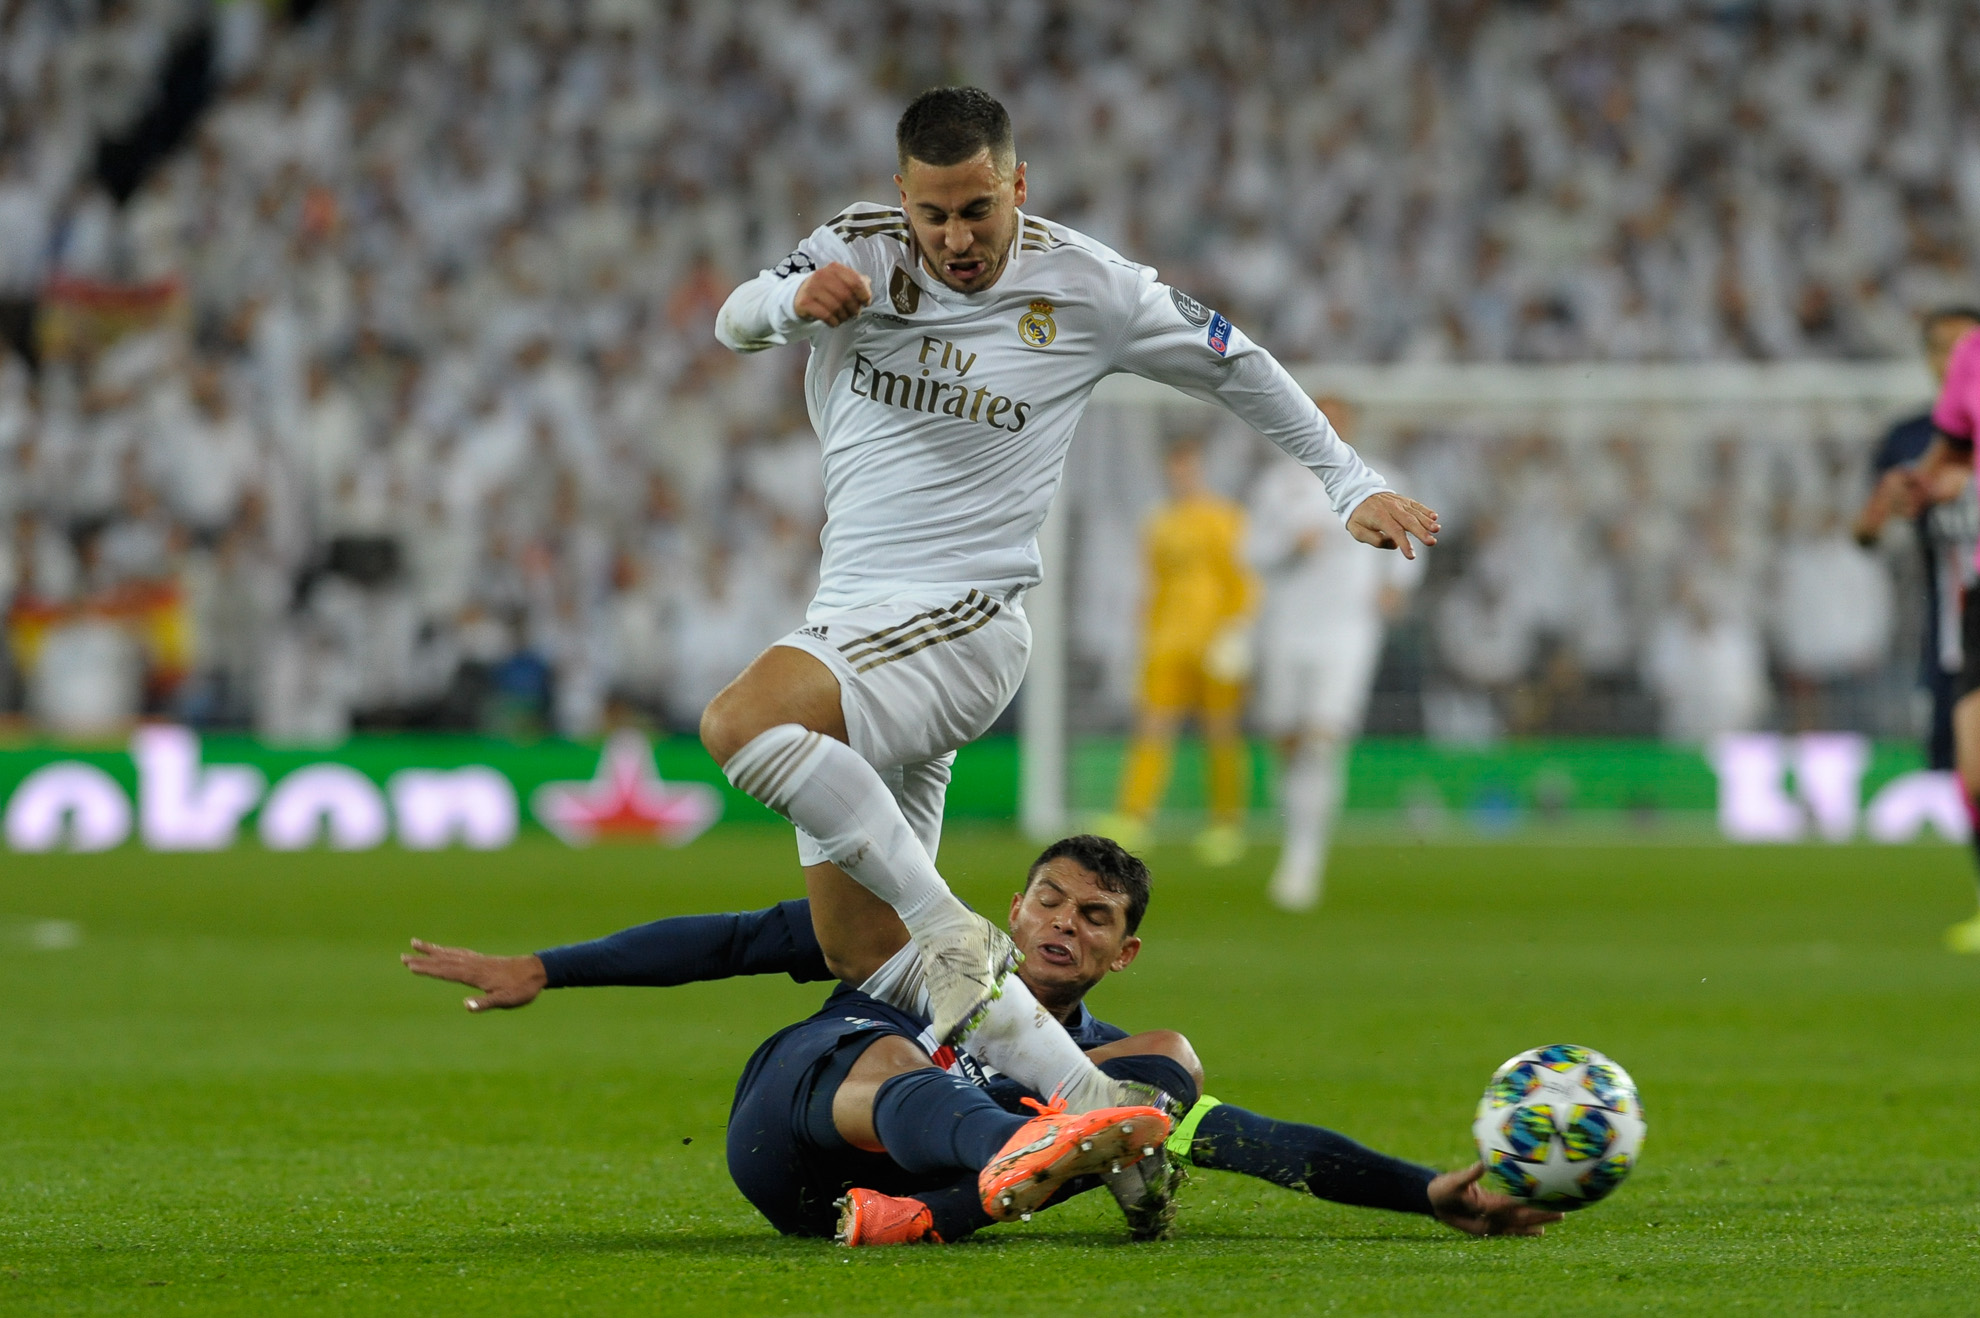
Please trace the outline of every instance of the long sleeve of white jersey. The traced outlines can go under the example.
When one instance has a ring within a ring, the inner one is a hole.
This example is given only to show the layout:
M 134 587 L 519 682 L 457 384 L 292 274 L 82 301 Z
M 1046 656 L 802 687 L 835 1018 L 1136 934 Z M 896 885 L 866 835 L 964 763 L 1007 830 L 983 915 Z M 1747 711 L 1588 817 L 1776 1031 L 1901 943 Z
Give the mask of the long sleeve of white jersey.
M 737 352 L 750 353 L 808 338 L 825 327 L 821 322 L 800 317 L 792 308 L 799 289 L 811 273 L 834 261 L 861 268 L 855 253 L 829 226 L 820 226 L 774 268 L 764 270 L 732 291 L 717 314 L 716 335 L 721 344 Z M 872 279 L 874 271 L 861 270 Z
M 1336 513 L 1344 519 L 1368 496 L 1391 488 L 1335 431 L 1326 417 L 1271 354 L 1251 341 L 1223 316 L 1157 280 L 1148 267 L 1136 267 L 1142 274 L 1113 361 L 1113 368 L 1165 383 L 1191 396 L 1227 409 L 1313 472 L 1323 482 Z

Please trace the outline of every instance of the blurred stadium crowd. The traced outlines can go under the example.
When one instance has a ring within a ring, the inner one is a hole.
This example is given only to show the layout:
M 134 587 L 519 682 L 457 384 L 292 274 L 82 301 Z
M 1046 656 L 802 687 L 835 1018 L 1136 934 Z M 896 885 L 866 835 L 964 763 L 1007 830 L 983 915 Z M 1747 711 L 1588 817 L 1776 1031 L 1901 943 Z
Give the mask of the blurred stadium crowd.
M 0 605 L 9 619 L 0 704 L 69 731 L 113 725 L 143 708 L 287 738 L 333 738 L 356 725 L 596 732 L 614 706 L 680 726 L 762 645 L 799 619 L 814 569 L 823 487 L 797 392 L 801 353 L 734 359 L 709 334 L 724 293 L 849 201 L 887 198 L 894 115 L 924 85 L 974 79 L 1008 100 L 1038 210 L 1111 243 L 1223 308 L 1287 360 L 1548 362 L 1910 356 L 1922 306 L 1971 297 L 1980 172 L 1980 8 L 1943 3 L 1116 3 L 596 0 L 514 5 L 388 0 L 282 7 L 173 0 L 0 0 L 0 328 L 16 346 L 0 360 Z M 1845 700 L 1796 716 L 1797 693 L 1872 674 L 1893 652 L 1891 574 L 1842 538 L 1871 434 L 1796 447 L 1694 444 L 1680 462 L 1650 445 L 1420 435 L 1394 452 L 1395 473 L 1468 527 L 1466 552 L 1420 600 L 1384 678 L 1431 730 L 1461 731 L 1483 700 L 1499 723 L 1525 730 L 1694 732 L 1784 718 L 1877 720 Z M 1079 611 L 1094 681 L 1124 701 L 1127 591 Z M 1152 449 L 1102 437 L 1091 450 L 1137 456 L 1153 495 Z M 1534 516 L 1571 486 L 1574 517 Z M 1242 453 L 1219 468 L 1236 485 L 1255 465 Z

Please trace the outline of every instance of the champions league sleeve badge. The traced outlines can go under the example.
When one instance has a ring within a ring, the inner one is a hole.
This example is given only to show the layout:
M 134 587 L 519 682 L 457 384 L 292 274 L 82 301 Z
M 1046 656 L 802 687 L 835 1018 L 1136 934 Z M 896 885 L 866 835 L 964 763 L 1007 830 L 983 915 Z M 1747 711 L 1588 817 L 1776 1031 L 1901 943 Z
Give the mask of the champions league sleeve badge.
M 1021 315 L 1018 321 L 1018 331 L 1021 339 L 1028 345 L 1040 348 L 1048 347 L 1056 338 L 1056 326 L 1053 316 L 1055 305 L 1044 299 L 1031 301 L 1028 311 Z
M 1233 328 L 1232 323 L 1220 314 L 1212 312 L 1206 338 L 1207 345 L 1220 357 L 1226 355 Z

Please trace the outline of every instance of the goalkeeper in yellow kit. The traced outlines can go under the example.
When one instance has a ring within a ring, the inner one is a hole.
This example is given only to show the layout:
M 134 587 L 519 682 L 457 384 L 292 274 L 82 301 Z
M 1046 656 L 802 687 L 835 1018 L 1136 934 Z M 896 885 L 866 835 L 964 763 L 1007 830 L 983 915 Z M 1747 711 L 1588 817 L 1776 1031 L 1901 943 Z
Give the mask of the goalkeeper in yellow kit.
M 1117 838 L 1145 839 L 1169 779 L 1176 737 L 1186 716 L 1196 714 L 1208 751 L 1211 824 L 1197 839 L 1198 853 L 1207 864 L 1233 864 L 1243 853 L 1248 776 L 1240 725 L 1251 664 L 1249 631 L 1260 591 L 1244 556 L 1245 518 L 1242 506 L 1211 491 L 1205 479 L 1201 441 L 1191 439 L 1174 443 L 1164 456 L 1170 499 L 1149 521 L 1145 533 L 1149 593 L 1144 627 L 1143 668 L 1136 733 L 1121 785 L 1118 817 L 1110 822 Z

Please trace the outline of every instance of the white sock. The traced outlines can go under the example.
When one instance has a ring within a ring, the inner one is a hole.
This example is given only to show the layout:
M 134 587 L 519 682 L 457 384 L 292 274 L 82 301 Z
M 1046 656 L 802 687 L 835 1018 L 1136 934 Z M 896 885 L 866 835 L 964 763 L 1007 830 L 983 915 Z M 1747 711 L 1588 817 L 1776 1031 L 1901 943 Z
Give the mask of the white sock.
M 1015 972 L 1004 979 L 1001 995 L 990 1004 L 983 1022 L 963 1040 L 963 1047 L 972 1055 L 1031 1090 L 1046 1097 L 1059 1093 L 1073 1112 L 1120 1104 L 1116 1084 L 1096 1067 L 1072 1039 L 1062 1024 L 1041 1006 Z
M 764 731 L 732 756 L 724 768 L 730 783 L 807 831 L 841 869 L 892 907 L 918 942 L 927 934 L 966 925 L 976 917 L 950 891 L 878 773 L 849 746 L 796 724 L 783 724 Z
M 1273 892 L 1290 905 L 1311 905 L 1319 899 L 1332 826 L 1337 816 L 1344 782 L 1345 742 L 1331 737 L 1307 737 L 1288 760 L 1281 781 L 1281 796 L 1285 825 L 1283 848 L 1273 883 Z

